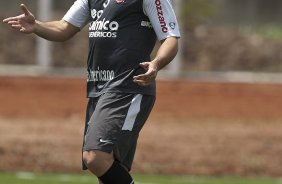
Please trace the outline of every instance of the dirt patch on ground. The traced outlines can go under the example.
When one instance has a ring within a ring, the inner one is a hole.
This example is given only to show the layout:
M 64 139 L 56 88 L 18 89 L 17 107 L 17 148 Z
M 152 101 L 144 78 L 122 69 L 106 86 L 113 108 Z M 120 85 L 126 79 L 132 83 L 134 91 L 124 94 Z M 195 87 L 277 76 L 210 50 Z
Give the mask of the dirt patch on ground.
M 199 83 L 184 81 L 158 81 L 157 101 L 154 109 L 140 136 L 139 145 L 134 164 L 134 172 L 153 173 L 235 175 L 262 175 L 281 176 L 282 170 L 282 142 L 282 86 L 269 84 Z M 85 81 L 81 79 L 67 78 L 28 78 L 0 77 L 0 170 L 64 171 L 80 171 L 80 149 L 84 122 L 84 114 L 86 102 L 85 93 Z

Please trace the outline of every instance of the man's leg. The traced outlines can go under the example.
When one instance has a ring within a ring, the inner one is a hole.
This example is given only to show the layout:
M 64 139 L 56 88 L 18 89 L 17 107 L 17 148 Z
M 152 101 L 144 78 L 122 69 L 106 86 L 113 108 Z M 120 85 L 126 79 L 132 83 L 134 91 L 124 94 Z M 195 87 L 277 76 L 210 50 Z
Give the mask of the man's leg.
M 95 105 L 94 112 L 89 115 L 90 119 L 87 119 L 83 146 L 83 157 L 84 169 L 88 169 L 100 179 L 105 184 L 134 184 L 133 180 L 128 171 L 130 170 L 134 156 L 139 133 L 148 117 L 155 101 L 155 97 L 141 94 L 105 93 L 98 100 Z M 111 154 L 108 152 L 114 152 Z M 117 162 L 113 160 L 119 160 Z
M 111 154 L 95 150 L 90 150 L 92 151 L 84 151 L 83 154 L 83 160 L 88 169 L 99 178 L 100 184 L 134 184 L 133 180 L 128 171 L 122 166 L 117 162 L 114 161 L 114 159 L 113 154 Z

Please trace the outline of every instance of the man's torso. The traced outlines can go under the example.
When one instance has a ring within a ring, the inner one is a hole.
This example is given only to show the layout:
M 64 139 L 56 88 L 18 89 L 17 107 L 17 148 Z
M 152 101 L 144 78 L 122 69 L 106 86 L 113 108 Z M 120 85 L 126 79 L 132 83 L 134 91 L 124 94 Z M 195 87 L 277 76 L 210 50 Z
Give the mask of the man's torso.
M 150 55 L 157 39 L 148 17 L 143 13 L 143 0 L 89 0 L 89 9 L 91 13 L 91 17 L 89 29 L 89 43 L 88 68 L 88 81 L 87 90 L 89 98 L 90 97 L 98 96 L 105 92 L 115 92 L 138 93 L 150 95 L 155 95 L 155 84 L 144 87 L 133 83 L 133 76 L 146 72 L 138 66 L 140 62 L 150 61 Z

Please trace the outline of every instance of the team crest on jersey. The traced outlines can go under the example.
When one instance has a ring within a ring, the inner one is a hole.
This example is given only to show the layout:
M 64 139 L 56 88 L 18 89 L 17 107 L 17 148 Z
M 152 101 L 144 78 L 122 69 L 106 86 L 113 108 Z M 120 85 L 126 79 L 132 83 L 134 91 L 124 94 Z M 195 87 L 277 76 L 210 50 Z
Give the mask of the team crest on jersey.
M 125 3 L 125 0 L 116 0 L 116 1 L 118 4 Z
M 176 23 L 174 22 L 170 22 L 169 25 L 173 30 L 175 29 L 176 25 Z

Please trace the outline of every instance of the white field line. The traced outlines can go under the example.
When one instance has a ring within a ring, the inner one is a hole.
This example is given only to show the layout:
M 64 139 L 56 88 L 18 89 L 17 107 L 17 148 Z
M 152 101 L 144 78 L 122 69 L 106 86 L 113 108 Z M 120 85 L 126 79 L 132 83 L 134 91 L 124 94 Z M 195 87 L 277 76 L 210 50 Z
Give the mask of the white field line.
M 60 174 L 59 180 L 64 182 L 68 182 L 71 181 L 71 175 L 65 174 L 61 175 Z
M 35 178 L 35 174 L 34 174 L 30 172 L 17 172 L 16 175 L 17 178 L 25 180 L 34 180 Z M 65 174 L 61 175 L 60 174 L 59 180 L 63 182 L 67 182 L 71 181 L 72 178 L 71 175 Z M 155 184 L 157 183 L 147 182 L 134 182 L 137 184 Z M 82 182 L 89 182 L 89 179 L 86 177 L 79 181 Z M 94 181 L 94 178 L 93 179 Z
M 35 175 L 33 173 L 27 172 L 17 172 L 16 175 L 16 177 L 20 179 L 31 180 L 35 179 Z
M 63 182 L 68 182 L 72 181 L 73 177 L 72 175 L 68 174 L 61 174 L 63 175 L 59 175 L 59 180 Z M 92 181 L 95 181 L 95 177 L 94 176 L 91 178 L 85 176 L 81 176 L 80 178 L 79 176 L 79 182 L 84 183 L 94 180 Z

